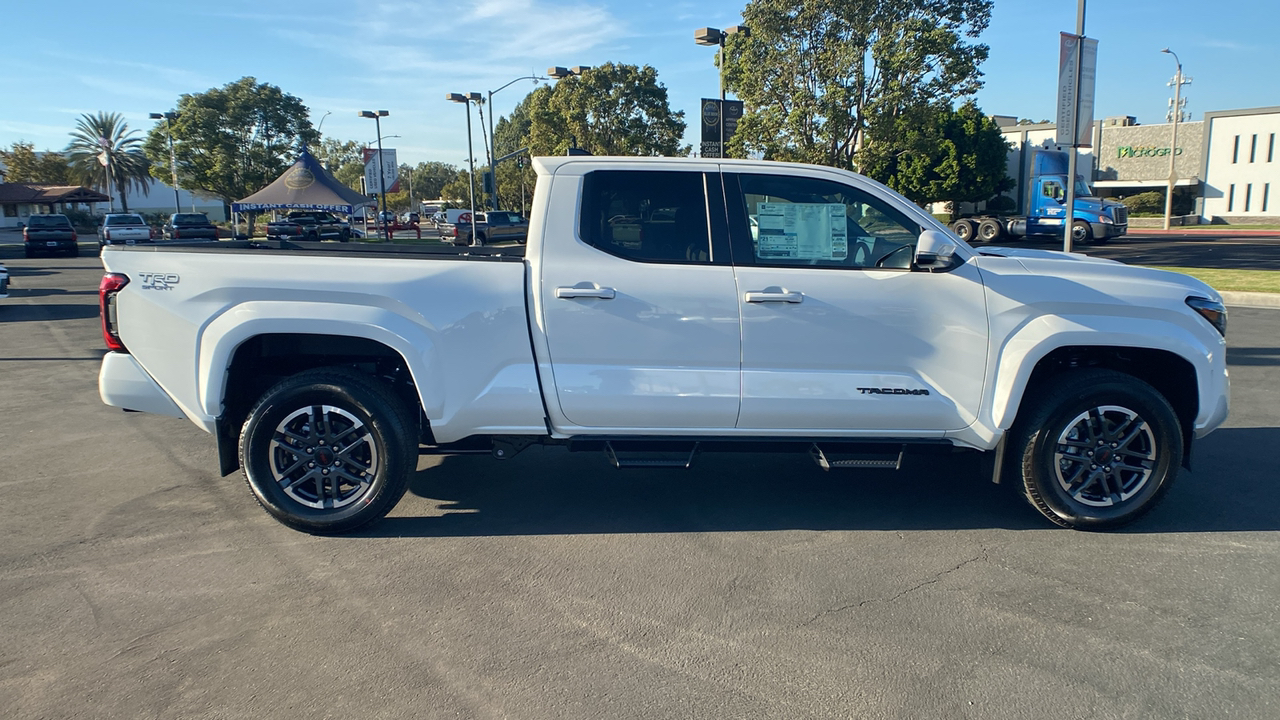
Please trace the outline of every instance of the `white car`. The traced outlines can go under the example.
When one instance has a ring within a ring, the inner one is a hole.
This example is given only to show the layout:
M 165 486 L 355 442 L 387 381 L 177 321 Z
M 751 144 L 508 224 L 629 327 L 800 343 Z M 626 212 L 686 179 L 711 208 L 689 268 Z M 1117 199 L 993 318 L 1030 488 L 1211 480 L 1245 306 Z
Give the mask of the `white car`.
M 687 467 L 699 451 L 797 451 L 824 468 L 896 468 L 910 452 L 980 452 L 988 478 L 1013 484 L 1037 511 L 1057 525 L 1090 529 L 1117 528 L 1154 507 L 1191 457 L 1191 444 L 1222 424 L 1228 413 L 1225 309 L 1216 290 L 1186 275 L 1042 249 L 971 248 L 929 214 L 885 186 L 851 172 L 819 166 L 742 160 L 572 156 L 534 159 L 537 181 L 526 246 L 468 247 L 184 248 L 121 248 L 103 255 L 102 326 L 107 347 L 98 387 L 107 405 L 188 419 L 215 436 L 224 475 L 242 465 L 256 499 L 280 522 L 312 533 L 345 532 L 382 517 L 403 496 L 420 455 L 488 450 L 500 460 L 536 444 L 600 450 L 618 467 Z
M 141 242 L 153 242 L 151 229 L 141 215 L 132 213 L 118 213 L 105 215 L 101 230 L 100 246 L 113 245 L 133 244 Z

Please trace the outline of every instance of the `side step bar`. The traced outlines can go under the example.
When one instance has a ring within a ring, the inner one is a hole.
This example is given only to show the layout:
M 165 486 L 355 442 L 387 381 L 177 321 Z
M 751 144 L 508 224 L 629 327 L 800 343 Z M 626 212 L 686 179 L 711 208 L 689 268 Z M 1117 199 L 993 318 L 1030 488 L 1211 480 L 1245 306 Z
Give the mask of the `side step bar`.
M 905 450 L 905 446 L 899 449 L 896 455 L 889 453 L 827 453 L 815 442 L 810 448 L 810 454 L 817 465 L 827 472 L 833 469 L 887 469 L 896 470 L 900 469 Z
M 605 441 L 604 452 L 611 463 L 617 468 L 689 468 L 698 450 L 700 443 L 694 442 L 687 450 L 682 447 L 666 447 L 656 446 L 645 443 L 635 443 L 630 449 L 623 445 L 615 449 L 613 441 Z

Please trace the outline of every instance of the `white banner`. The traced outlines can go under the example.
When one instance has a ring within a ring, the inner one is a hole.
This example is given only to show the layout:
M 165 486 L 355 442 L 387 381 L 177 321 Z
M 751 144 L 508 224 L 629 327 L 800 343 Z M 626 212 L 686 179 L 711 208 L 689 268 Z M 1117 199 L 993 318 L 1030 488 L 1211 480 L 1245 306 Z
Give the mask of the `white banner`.
M 1056 139 L 1057 144 L 1087 148 L 1092 147 L 1092 127 L 1097 65 L 1097 39 L 1081 38 L 1073 34 L 1060 33 L 1060 61 L 1057 106 Z M 1083 44 L 1083 54 L 1080 58 L 1079 97 L 1078 107 L 1076 101 L 1076 53 Z
M 395 149 L 383 149 L 382 168 L 386 193 L 398 192 L 398 166 Z M 382 186 L 379 182 L 378 171 L 378 153 L 376 149 L 370 149 L 366 151 L 365 174 L 365 185 L 367 194 L 374 194 L 382 191 Z

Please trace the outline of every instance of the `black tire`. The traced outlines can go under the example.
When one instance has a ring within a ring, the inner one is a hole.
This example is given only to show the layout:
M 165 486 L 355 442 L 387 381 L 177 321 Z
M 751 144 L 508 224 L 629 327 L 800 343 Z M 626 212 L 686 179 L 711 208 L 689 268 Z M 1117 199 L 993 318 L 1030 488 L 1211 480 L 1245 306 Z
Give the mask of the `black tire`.
M 1072 231 L 1073 243 L 1084 245 L 1089 245 L 1094 243 L 1094 237 L 1091 225 L 1086 220 L 1074 220 L 1072 226 Z
M 66 255 L 69 257 L 76 258 L 80 256 L 79 246 L 74 242 L 71 248 Z
M 484 246 L 487 239 L 485 233 L 477 233 L 476 237 L 477 241 L 476 244 L 479 246 Z
M 24 256 L 28 259 L 36 257 L 34 250 L 28 246 L 24 246 Z
M 240 461 L 247 482 L 256 499 L 268 513 L 287 526 L 317 535 L 349 532 L 385 516 L 402 497 L 417 463 L 416 414 L 381 381 L 345 368 L 323 368 L 300 373 L 278 383 L 261 397 L 243 426 L 240 441 Z
M 1085 530 L 1114 529 L 1132 522 L 1155 507 L 1176 479 L 1183 454 L 1183 436 L 1179 419 L 1167 400 L 1148 384 L 1132 376 L 1110 370 L 1088 369 L 1061 374 L 1028 398 L 1028 403 L 1011 432 L 1008 461 L 1018 481 L 1015 485 L 1041 514 L 1060 526 Z
M 976 225 L 971 219 L 962 219 L 952 223 L 951 228 L 958 237 L 966 242 L 971 241 L 974 237 L 976 230 Z
M 984 219 L 979 223 L 976 233 L 976 237 L 982 242 L 987 243 L 998 242 L 1003 239 L 1004 233 L 1004 226 L 999 220 L 991 219 Z

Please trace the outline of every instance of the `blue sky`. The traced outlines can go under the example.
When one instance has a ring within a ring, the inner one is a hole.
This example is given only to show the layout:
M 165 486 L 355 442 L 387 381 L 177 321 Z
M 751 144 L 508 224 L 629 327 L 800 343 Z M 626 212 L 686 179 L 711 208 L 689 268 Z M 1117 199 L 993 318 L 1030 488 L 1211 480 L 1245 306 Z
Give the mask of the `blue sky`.
M 488 0 L 356 2 L 348 0 L 220 0 L 216 3 L 123 1 L 105 6 L 80 0 L 63 0 L 54 6 L 9 2 L 3 13 L 7 30 L 0 55 L 0 147 L 26 139 L 40 150 L 63 148 L 78 114 L 101 111 L 122 112 L 132 128 L 150 128 L 148 113 L 171 109 L 181 93 L 199 92 L 250 75 L 300 97 L 309 108 L 327 136 L 367 143 L 377 137 L 372 122 L 356 117 L 359 109 L 389 109 L 382 131 L 403 162 L 436 160 L 463 166 L 466 155 L 464 106 L 445 101 L 446 92 L 490 91 L 519 76 L 544 73 L 548 66 L 596 65 L 609 61 L 654 65 L 676 108 L 695 118 L 698 98 L 718 94 L 714 49 L 696 45 L 691 36 L 701 26 L 723 27 L 739 23 L 743 0 L 690 2 L 595 0 Z M 1177 52 L 1194 83 L 1184 90 L 1194 120 L 1209 110 L 1280 105 L 1280 44 L 1273 38 L 1280 25 L 1280 4 L 1255 0 L 1115 0 L 1090 2 L 1085 34 L 1100 40 L 1096 116 L 1135 115 L 1141 123 L 1163 123 L 1175 61 L 1158 50 L 1167 45 Z M 1052 119 L 1059 31 L 1074 31 L 1076 3 L 1067 1 L 997 0 L 991 26 L 981 39 L 992 48 L 984 68 L 986 86 L 976 97 L 985 113 Z M 497 94 L 494 104 L 500 115 L 508 112 L 532 86 L 525 80 Z M 476 154 L 483 157 L 477 128 Z

